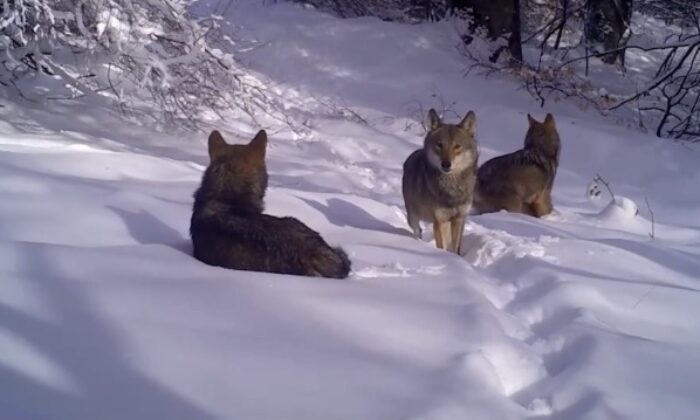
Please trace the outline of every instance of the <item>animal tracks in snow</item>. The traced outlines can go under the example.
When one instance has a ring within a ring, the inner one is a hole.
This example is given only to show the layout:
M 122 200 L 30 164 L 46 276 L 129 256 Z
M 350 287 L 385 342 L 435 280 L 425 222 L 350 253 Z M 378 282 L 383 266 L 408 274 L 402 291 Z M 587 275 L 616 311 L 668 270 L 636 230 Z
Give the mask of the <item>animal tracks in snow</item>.
M 426 261 L 383 263 L 379 260 L 358 269 L 353 275 L 358 280 L 389 278 L 424 278 L 427 282 L 433 277 L 456 276 L 489 307 L 486 317 L 491 317 L 495 328 L 482 343 L 465 343 L 454 354 L 444 369 L 454 385 L 449 391 L 460 395 L 478 384 L 509 402 L 520 418 L 533 420 L 575 419 L 598 413 L 611 413 L 610 402 L 600 397 L 595 389 L 587 386 L 586 374 L 608 351 L 608 342 L 601 339 L 596 331 L 613 336 L 622 336 L 619 325 L 605 315 L 614 299 L 592 282 L 600 281 L 606 268 L 588 264 L 599 254 L 612 255 L 611 246 L 602 246 L 596 237 L 607 234 L 608 230 L 597 228 L 590 238 L 582 234 L 568 235 L 571 230 L 586 231 L 587 219 L 583 217 L 573 220 L 536 220 L 507 215 L 498 215 L 469 222 L 464 233 L 462 260 L 444 254 L 445 265 L 428 262 L 429 255 L 442 257 L 430 242 L 431 230 L 426 228 L 423 246 L 431 248 Z M 437 419 L 458 417 L 463 414 L 459 410 L 452 412 L 440 399 L 432 402 L 426 418 Z M 383 205 L 382 218 L 403 219 L 403 212 L 396 206 Z M 472 321 L 474 313 L 463 314 L 465 328 Z
M 470 222 L 464 237 L 465 260 L 486 276 L 478 288 L 498 311 L 497 318 L 508 340 L 485 344 L 474 354 L 464 355 L 464 364 L 483 363 L 482 370 L 488 370 L 501 394 L 521 406 L 527 419 L 559 418 L 571 408 L 561 407 L 553 399 L 553 387 L 567 378 L 566 372 L 582 364 L 595 349 L 597 341 L 591 336 L 579 333 L 571 326 L 587 314 L 579 307 L 558 306 L 550 309 L 548 302 L 554 297 L 574 302 L 579 295 L 599 302 L 598 294 L 584 285 L 571 283 L 547 268 L 560 264 L 554 251 L 559 246 L 560 238 L 544 235 L 519 236 L 500 230 L 490 229 Z M 580 400 L 574 406 L 588 410 L 598 402 L 591 400 L 589 405 Z
M 530 238 L 515 236 L 501 230 L 489 230 L 474 224 L 469 224 L 466 228 L 463 241 L 464 257 L 471 265 L 481 268 L 487 267 L 507 256 L 513 256 L 517 258 L 532 257 L 539 258 L 554 262 L 556 260 L 547 254 L 545 245 L 557 242 L 558 238 L 542 235 L 538 238 Z
M 445 265 L 433 266 L 405 267 L 399 263 L 388 263 L 390 264 L 377 265 L 365 267 L 353 273 L 353 276 L 357 278 L 398 277 L 406 278 L 417 274 L 420 275 L 438 275 L 443 272 Z

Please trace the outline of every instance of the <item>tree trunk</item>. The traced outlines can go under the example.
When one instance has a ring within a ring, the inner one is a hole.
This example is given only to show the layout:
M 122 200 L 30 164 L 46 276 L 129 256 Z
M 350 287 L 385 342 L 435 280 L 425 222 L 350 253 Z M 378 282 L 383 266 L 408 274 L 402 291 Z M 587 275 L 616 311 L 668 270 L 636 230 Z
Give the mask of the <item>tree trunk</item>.
M 435 21 L 439 21 L 445 17 L 447 12 L 445 2 L 441 0 L 410 0 L 410 9 L 408 14 L 420 20 Z
M 478 28 L 484 28 L 489 38 L 495 40 L 506 36 L 508 40 L 508 49 L 514 61 L 522 62 L 521 32 L 520 11 L 520 0 L 453 0 L 451 4 L 451 9 L 461 9 L 471 12 L 473 20 L 470 30 L 473 34 Z M 500 50 L 495 53 L 495 59 L 500 51 Z
M 590 51 L 598 54 L 613 50 L 616 51 L 603 55 L 601 60 L 609 65 L 618 62 L 624 67 L 625 47 L 631 34 L 630 27 L 632 12 L 632 0 L 588 0 L 586 14 L 585 29 L 587 46 Z
M 508 47 L 514 62 L 518 65 L 523 62 L 521 32 L 521 17 L 520 0 L 512 0 L 513 6 L 511 20 L 510 32 L 508 40 Z

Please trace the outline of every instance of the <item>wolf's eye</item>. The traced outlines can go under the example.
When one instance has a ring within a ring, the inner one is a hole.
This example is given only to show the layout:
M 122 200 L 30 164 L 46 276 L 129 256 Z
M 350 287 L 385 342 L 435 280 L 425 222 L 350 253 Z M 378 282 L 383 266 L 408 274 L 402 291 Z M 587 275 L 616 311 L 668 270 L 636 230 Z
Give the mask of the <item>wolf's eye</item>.
M 439 142 L 435 144 L 436 149 L 441 150 L 443 146 L 443 144 Z
M 458 152 L 462 150 L 462 146 L 458 144 L 453 147 L 453 150 Z

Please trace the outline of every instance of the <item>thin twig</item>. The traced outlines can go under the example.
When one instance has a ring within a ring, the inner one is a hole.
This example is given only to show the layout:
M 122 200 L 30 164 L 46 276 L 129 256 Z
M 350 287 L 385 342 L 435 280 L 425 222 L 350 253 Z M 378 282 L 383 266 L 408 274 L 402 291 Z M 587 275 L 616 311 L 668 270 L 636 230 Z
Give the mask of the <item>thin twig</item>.
M 651 227 L 650 238 L 653 239 L 655 238 L 655 218 L 654 213 L 649 203 L 647 196 L 644 197 L 647 208 L 650 214 L 651 220 Z
M 601 175 L 597 173 L 595 178 L 593 179 L 597 182 L 599 182 L 603 184 L 606 188 L 610 194 L 612 199 L 615 200 L 615 196 L 609 184 Z

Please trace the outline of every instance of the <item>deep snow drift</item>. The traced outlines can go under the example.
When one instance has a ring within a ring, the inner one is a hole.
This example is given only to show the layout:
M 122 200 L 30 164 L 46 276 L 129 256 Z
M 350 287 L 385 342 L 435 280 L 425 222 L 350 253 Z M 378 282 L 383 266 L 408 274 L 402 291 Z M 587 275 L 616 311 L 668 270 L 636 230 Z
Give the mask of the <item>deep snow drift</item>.
M 266 203 L 270 213 L 294 215 L 321 232 L 331 244 L 343 244 L 355 264 L 351 279 L 343 281 L 239 272 L 205 266 L 191 258 L 188 232 L 191 198 L 206 163 L 205 134 L 185 136 L 161 134 L 129 126 L 103 107 L 55 104 L 50 111 L 6 103 L 0 124 L 0 419 L 320 419 L 691 419 L 700 409 L 700 234 L 699 159 L 696 148 L 648 137 L 562 102 L 542 111 L 513 81 L 463 76 L 464 60 L 455 50 L 456 39 L 449 23 L 403 26 L 368 18 L 342 21 L 289 3 L 266 6 L 252 0 L 236 2 L 227 14 L 238 35 L 258 44 L 240 55 L 275 92 L 289 99 L 290 113 L 305 129 L 295 132 L 271 124 L 268 163 L 271 179 Z M 482 160 L 520 147 L 526 128 L 526 113 L 554 112 L 562 139 L 562 160 L 554 190 L 556 213 L 542 220 L 502 213 L 473 217 L 467 227 L 463 259 L 437 250 L 431 242 L 411 239 L 404 218 L 400 193 L 401 163 L 422 141 L 419 111 L 444 105 L 451 120 L 474 108 Z M 610 183 L 617 200 L 590 201 L 585 192 L 597 172 Z M 232 119 L 218 126 L 232 141 L 248 141 L 257 128 Z

